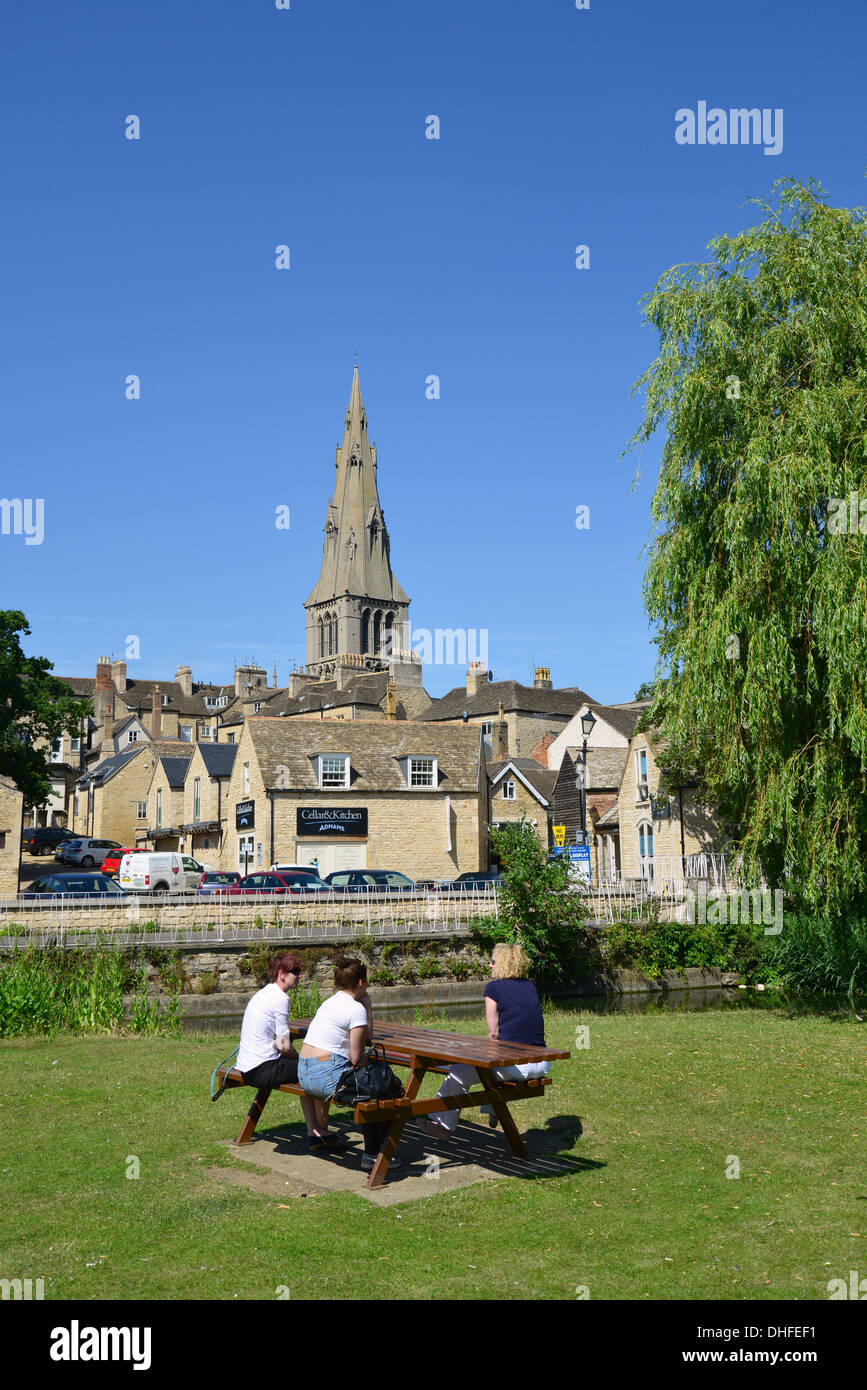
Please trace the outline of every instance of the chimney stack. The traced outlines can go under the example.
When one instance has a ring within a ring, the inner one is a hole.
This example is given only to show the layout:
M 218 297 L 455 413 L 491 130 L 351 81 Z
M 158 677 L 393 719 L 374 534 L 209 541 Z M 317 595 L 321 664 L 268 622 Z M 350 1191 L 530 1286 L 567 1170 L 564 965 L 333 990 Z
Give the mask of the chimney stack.
M 189 698 L 192 694 L 192 671 L 190 665 L 179 665 L 176 671 L 175 680 L 180 687 L 185 697 Z
M 535 667 L 534 689 L 540 689 L 549 690 L 553 688 L 552 682 L 550 676 L 550 669 L 546 667 Z
M 154 687 L 152 702 L 151 738 L 154 743 L 161 741 L 161 724 L 162 698 L 159 690 L 159 686 L 157 683 Z
M 127 668 L 125 660 L 121 659 L 116 659 L 111 664 L 111 674 L 114 689 L 121 694 L 125 693 L 127 688 Z
M 386 688 L 385 705 L 386 720 L 397 720 L 397 688 L 393 680 L 389 678 Z
M 100 656 L 97 663 L 93 702 L 93 710 L 94 720 L 97 725 L 104 723 L 105 715 L 108 709 L 113 719 L 114 711 L 114 689 L 112 681 L 112 669 L 110 659 L 105 656 Z
M 354 653 L 347 653 L 339 657 L 336 668 L 336 690 L 341 691 L 346 689 L 351 681 L 363 672 L 363 655 Z
M 467 678 L 466 687 L 468 696 L 473 696 L 477 694 L 481 688 L 488 683 L 487 672 L 482 662 L 475 661 L 470 663 L 467 673 Z
M 306 674 L 302 671 L 293 671 L 289 677 L 289 698 L 296 699 L 317 683 L 317 678 Z
M 103 737 L 102 748 L 103 756 L 111 756 L 114 751 L 112 733 L 112 729 L 113 721 L 110 709 L 106 707 L 104 712 L 103 721 Z
M 492 721 L 491 738 L 491 760 L 495 762 L 504 761 L 509 758 L 508 733 L 508 727 L 504 714 L 503 704 L 499 701 L 497 721 Z

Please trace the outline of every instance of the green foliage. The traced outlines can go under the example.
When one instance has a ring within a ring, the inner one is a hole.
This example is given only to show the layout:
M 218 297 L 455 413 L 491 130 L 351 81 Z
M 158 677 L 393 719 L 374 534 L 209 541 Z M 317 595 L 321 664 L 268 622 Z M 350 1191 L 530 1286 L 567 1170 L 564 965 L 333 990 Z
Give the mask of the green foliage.
M 417 966 L 417 973 L 419 981 L 439 977 L 442 973 L 442 967 L 439 961 L 428 956 L 422 958 Z
M 145 960 L 133 953 L 103 948 L 92 952 L 30 947 L 10 954 L 0 966 L 0 1036 L 120 1032 L 124 1026 L 124 994 L 133 992 L 129 1026 L 133 1032 L 174 1033 L 179 1027 L 177 989 L 167 1006 L 161 1007 L 156 1000 L 147 999 L 148 979 Z
M 397 983 L 397 972 L 393 969 L 389 967 L 378 967 L 372 969 L 369 973 L 369 978 L 370 984 L 385 987 L 392 986 Z
M 746 231 L 710 242 L 710 262 L 668 270 L 644 302 L 645 319 L 659 331 L 660 353 L 637 384 L 647 392 L 645 420 L 631 443 L 642 445 L 663 425 L 666 435 L 652 510 L 654 525 L 644 589 L 648 614 L 657 627 L 659 689 L 652 712 L 673 782 L 700 776 L 705 797 L 734 831 L 751 881 L 781 886 L 802 906 L 825 904 L 836 920 L 846 904 L 867 901 L 867 707 L 863 674 L 867 664 L 867 545 L 861 533 L 842 534 L 832 498 L 867 497 L 867 226 L 864 211 L 830 208 L 819 186 L 780 180 L 773 204 L 755 200 L 765 218 Z
M 25 804 L 42 806 L 51 794 L 50 765 L 50 746 L 63 733 L 77 734 L 90 709 L 90 701 L 75 698 L 71 688 L 50 674 L 54 666 L 43 657 L 25 657 L 20 644 L 20 635 L 29 636 L 31 631 L 23 612 L 3 609 L 0 613 L 0 766 L 24 794 Z
M 218 991 L 219 979 L 217 970 L 203 973 L 199 978 L 198 985 L 198 992 L 203 995 L 212 995 Z
M 318 983 L 314 977 L 304 984 L 300 982 L 294 991 L 290 992 L 290 1016 L 298 1018 L 308 1018 L 314 1015 L 323 1001 Z
M 807 992 L 861 994 L 867 993 L 867 913 L 826 913 L 794 913 L 785 915 L 782 932 L 772 940 L 771 961 L 772 977 L 787 987 Z
M 497 941 L 519 941 L 527 954 L 533 979 L 563 984 L 572 974 L 581 929 L 586 914 L 583 892 L 576 890 L 565 857 L 549 862 L 546 851 L 526 820 L 501 829 L 490 828 L 492 854 L 500 861 L 506 882 L 498 891 L 499 920 L 496 935 Z M 473 933 L 478 941 L 491 933 L 487 921 Z
M 617 922 L 605 933 L 600 943 L 600 965 L 607 970 L 634 969 L 650 978 L 656 978 L 666 971 L 682 971 L 688 968 L 737 972 L 748 983 L 769 978 L 770 941 L 760 925 L 715 923 L 709 924 L 659 920 Z

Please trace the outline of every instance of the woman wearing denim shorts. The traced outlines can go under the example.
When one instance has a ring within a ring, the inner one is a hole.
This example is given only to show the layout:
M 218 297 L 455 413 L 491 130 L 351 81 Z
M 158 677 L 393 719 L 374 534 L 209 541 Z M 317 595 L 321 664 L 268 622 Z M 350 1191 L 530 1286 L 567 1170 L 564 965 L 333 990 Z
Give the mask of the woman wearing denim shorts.
M 372 1015 L 367 989 L 367 968 L 360 959 L 340 957 L 335 961 L 334 994 L 322 1004 L 309 1026 L 298 1062 L 298 1083 L 315 1101 L 318 1129 L 327 1133 L 328 1107 L 342 1076 L 360 1061 L 366 1044 L 372 1041 Z M 371 1170 L 386 1138 L 390 1126 L 387 1122 L 363 1124 L 364 1150 L 362 1169 Z M 399 1161 L 392 1159 L 391 1166 L 399 1165 Z

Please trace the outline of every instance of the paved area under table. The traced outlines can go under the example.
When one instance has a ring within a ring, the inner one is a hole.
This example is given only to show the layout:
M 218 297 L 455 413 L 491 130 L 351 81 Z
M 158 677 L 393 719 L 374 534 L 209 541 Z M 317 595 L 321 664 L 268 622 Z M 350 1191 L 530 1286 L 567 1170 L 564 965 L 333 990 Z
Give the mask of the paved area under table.
M 288 1200 L 307 1194 L 349 1190 L 379 1206 L 391 1206 L 492 1179 L 513 1178 L 537 1180 L 596 1167 L 596 1163 L 567 1152 L 582 1131 L 579 1119 L 553 1127 L 522 1131 L 530 1155 L 524 1161 L 514 1157 L 501 1130 L 492 1130 L 486 1125 L 463 1122 L 450 1142 L 444 1145 L 428 1138 L 411 1121 L 407 1123 L 399 1150 L 405 1166 L 391 1170 L 383 1188 L 368 1190 L 365 1186 L 368 1174 L 361 1169 L 362 1136 L 351 1120 L 331 1125 L 347 1139 L 350 1146 L 343 1154 L 310 1155 L 302 1125 L 291 1125 L 257 1132 L 250 1144 L 239 1147 L 226 1140 L 227 1151 L 239 1161 L 270 1170 L 274 1180 L 263 1182 L 250 1173 L 250 1189 L 278 1196 L 282 1187 Z M 243 1181 L 236 1169 L 227 1181 Z M 229 1170 L 213 1170 L 214 1175 L 227 1176 Z

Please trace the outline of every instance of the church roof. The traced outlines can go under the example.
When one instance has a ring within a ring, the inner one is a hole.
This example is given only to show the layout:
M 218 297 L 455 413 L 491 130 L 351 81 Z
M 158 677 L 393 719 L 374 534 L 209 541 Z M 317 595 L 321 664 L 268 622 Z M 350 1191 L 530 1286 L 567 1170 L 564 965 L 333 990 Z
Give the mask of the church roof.
M 390 562 L 390 543 L 378 495 L 376 449 L 370 442 L 356 364 L 354 369 L 350 401 L 346 413 L 343 443 L 337 448 L 335 485 L 326 516 L 322 566 L 318 581 L 304 607 L 329 602 L 343 594 L 408 605 L 409 598 L 392 573 Z

